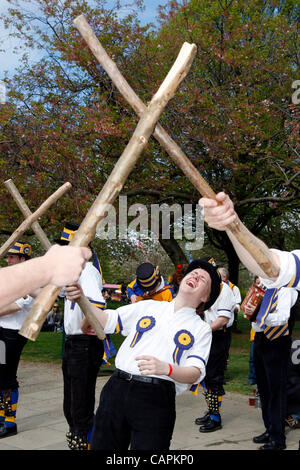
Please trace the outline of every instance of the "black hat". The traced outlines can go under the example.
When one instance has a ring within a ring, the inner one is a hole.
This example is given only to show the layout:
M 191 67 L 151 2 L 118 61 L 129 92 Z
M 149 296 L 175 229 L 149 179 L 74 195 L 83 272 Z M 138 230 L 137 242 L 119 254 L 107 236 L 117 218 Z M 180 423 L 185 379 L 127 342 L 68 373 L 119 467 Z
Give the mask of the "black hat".
M 210 297 L 208 301 L 204 304 L 203 311 L 207 310 L 214 304 L 218 297 L 220 293 L 220 287 L 222 282 L 221 277 L 217 269 L 216 263 L 212 257 L 207 257 L 192 261 L 188 266 L 185 272 L 184 277 L 189 273 L 194 270 L 199 268 L 203 269 L 208 272 L 211 278 L 211 288 Z
M 161 279 L 160 271 L 158 266 L 154 267 L 151 262 L 145 262 L 138 266 L 136 272 L 136 281 L 139 287 L 145 292 L 153 290 L 157 286 Z
M 68 245 L 71 240 L 75 234 L 79 227 L 79 225 L 75 223 L 71 222 L 66 222 L 60 239 L 55 240 L 55 242 L 61 245 Z
M 30 258 L 31 252 L 31 245 L 27 243 L 17 241 L 8 251 L 6 254 L 7 255 L 18 255 L 22 257 L 23 256 L 26 260 Z

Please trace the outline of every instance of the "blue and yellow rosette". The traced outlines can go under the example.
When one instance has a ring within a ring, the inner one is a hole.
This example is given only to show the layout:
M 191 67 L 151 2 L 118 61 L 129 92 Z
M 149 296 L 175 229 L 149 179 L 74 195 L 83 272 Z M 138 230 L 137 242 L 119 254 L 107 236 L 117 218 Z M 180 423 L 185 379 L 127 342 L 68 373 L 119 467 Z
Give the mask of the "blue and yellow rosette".
M 179 365 L 180 361 L 181 358 L 184 351 L 189 349 L 193 346 L 194 342 L 194 338 L 192 334 L 189 331 L 185 330 L 181 330 L 176 333 L 174 340 L 176 347 L 173 353 L 173 360 L 175 364 Z
M 136 330 L 137 330 L 133 339 L 130 345 L 130 347 L 134 347 L 141 338 L 143 334 L 151 329 L 155 326 L 155 319 L 151 316 L 146 316 L 141 318 L 138 322 L 136 326 Z

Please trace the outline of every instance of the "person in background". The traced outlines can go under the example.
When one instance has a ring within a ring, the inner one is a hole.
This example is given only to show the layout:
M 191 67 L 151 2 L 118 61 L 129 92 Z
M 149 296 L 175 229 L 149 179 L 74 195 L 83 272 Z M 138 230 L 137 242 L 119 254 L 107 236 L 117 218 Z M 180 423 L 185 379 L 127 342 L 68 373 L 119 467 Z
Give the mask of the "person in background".
M 176 295 L 178 291 L 180 283 L 184 276 L 185 270 L 186 270 L 188 265 L 186 264 L 178 264 L 176 267 L 176 271 L 171 275 L 170 275 L 168 279 L 168 283 L 171 287 L 173 289 L 174 295 Z
M 207 405 L 207 412 L 201 417 L 195 419 L 195 424 L 200 426 L 198 431 L 203 433 L 212 432 L 222 428 L 221 412 L 222 398 L 225 393 L 224 386 L 224 376 L 230 344 L 228 337 L 227 328 L 231 328 L 234 318 L 233 310 L 235 305 L 235 298 L 232 291 L 228 285 L 222 280 L 218 269 L 220 284 L 220 294 L 214 304 L 204 311 L 204 320 L 210 327 L 212 331 L 212 342 L 208 361 L 206 369 L 205 388 L 204 394 Z M 212 257 L 207 257 L 203 259 L 217 268 L 215 261 Z
M 155 267 L 153 264 L 147 261 L 139 265 L 136 270 L 136 278 L 128 286 L 126 292 L 131 304 L 141 300 L 149 300 L 147 299 L 170 301 L 173 299 L 174 293 L 171 287 L 165 283 L 158 266 Z
M 5 306 L 0 309 L 0 340 L 5 344 L 5 362 L 0 364 L 0 438 L 4 438 L 17 433 L 16 415 L 19 397 L 19 383 L 17 377 L 17 372 L 22 351 L 28 339 L 18 334 L 34 302 L 34 298 L 29 295 L 26 295 Z M 31 246 L 27 243 L 21 242 L 17 242 L 9 250 L 6 254 L 7 266 L 11 266 L 23 263 L 30 258 L 31 252 Z
M 290 252 L 282 250 L 268 248 L 266 244 L 244 227 L 250 240 L 264 252 L 269 258 L 274 268 L 271 274 L 266 274 L 257 261 L 247 249 L 242 245 L 233 232 L 226 228 L 231 224 L 239 225 L 240 221 L 234 207 L 232 200 L 223 192 L 217 194 L 215 199 L 203 198 L 199 199 L 199 204 L 202 208 L 202 213 L 206 222 L 209 226 L 218 230 L 226 231 L 240 260 L 249 271 L 260 276 L 261 281 L 269 290 L 269 294 L 273 295 L 276 290 L 288 288 L 300 290 L 300 249 L 296 249 Z M 280 442 L 272 441 L 266 430 L 265 436 L 261 437 L 265 442 L 264 450 L 278 450 L 278 448 L 285 448 L 285 442 Z M 275 324 L 278 320 L 281 321 L 283 317 L 289 309 L 285 307 L 276 319 L 275 311 L 270 315 L 264 316 L 267 321 L 273 322 L 273 326 L 269 325 L 267 327 L 280 326 Z M 262 321 L 261 326 L 266 326 Z M 268 299 L 265 294 L 264 298 Z M 278 436 L 282 433 L 278 432 Z M 265 343 L 266 348 L 268 343 Z M 261 307 L 263 306 L 263 301 Z
M 241 294 L 239 288 L 229 280 L 229 272 L 227 268 L 225 267 L 219 267 L 219 271 L 223 282 L 224 282 L 230 287 L 233 292 L 236 302 L 235 306 L 234 307 L 234 321 L 232 327 L 231 326 L 232 330 L 233 331 L 237 333 L 241 331 L 238 330 L 238 314 L 240 310 L 241 302 Z
M 62 363 L 62 367 L 64 388 L 63 409 L 69 428 L 66 435 L 68 445 L 71 450 L 87 450 L 89 447 L 94 418 L 95 396 L 96 380 L 102 361 L 104 350 L 103 342 L 99 339 L 91 328 L 82 331 L 81 325 L 84 315 L 78 304 L 65 299 L 64 310 L 64 328 L 66 335 Z M 87 262 L 78 281 L 83 291 L 93 306 L 98 309 L 105 309 L 105 301 L 102 295 L 103 284 L 100 271 L 91 262 Z M 61 237 L 57 242 L 63 245 L 67 245 L 71 241 L 79 226 L 71 222 L 66 222 Z M 98 259 L 95 265 L 99 265 Z

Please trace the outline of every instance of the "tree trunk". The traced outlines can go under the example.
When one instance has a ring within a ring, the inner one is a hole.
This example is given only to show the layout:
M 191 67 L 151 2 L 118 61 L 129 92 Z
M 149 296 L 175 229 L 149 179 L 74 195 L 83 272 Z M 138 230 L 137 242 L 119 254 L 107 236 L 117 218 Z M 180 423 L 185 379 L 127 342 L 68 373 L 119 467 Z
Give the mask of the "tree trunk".
M 179 264 L 188 264 L 188 262 L 187 258 L 185 254 L 176 240 L 175 240 L 171 234 L 170 239 L 164 239 L 160 237 L 159 241 L 162 247 L 170 258 L 173 263 L 175 267 Z

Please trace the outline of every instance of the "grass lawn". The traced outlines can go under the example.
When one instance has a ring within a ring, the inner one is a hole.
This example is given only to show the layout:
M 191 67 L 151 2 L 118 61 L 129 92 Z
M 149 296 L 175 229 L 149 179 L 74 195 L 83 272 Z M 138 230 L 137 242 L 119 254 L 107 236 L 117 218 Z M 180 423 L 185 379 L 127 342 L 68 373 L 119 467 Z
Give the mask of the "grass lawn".
M 253 386 L 244 385 L 248 378 L 249 362 L 249 343 L 250 323 L 240 315 L 238 321 L 238 327 L 241 333 L 233 333 L 230 351 L 230 355 L 227 369 L 225 375 L 226 383 L 224 387 L 225 391 L 246 394 L 252 394 Z M 63 349 L 64 333 L 48 332 L 41 332 L 34 342 L 29 340 L 25 346 L 22 353 L 21 359 L 26 361 L 37 362 L 42 362 L 61 363 Z M 99 374 L 101 376 L 111 374 L 114 369 L 114 357 L 109 359 L 111 365 L 102 365 Z M 112 335 L 113 343 L 117 351 L 124 338 L 121 334 L 116 335 Z M 293 338 L 300 337 L 300 322 L 296 322 L 293 334 Z M 113 301 L 108 308 L 116 308 L 122 304 Z

